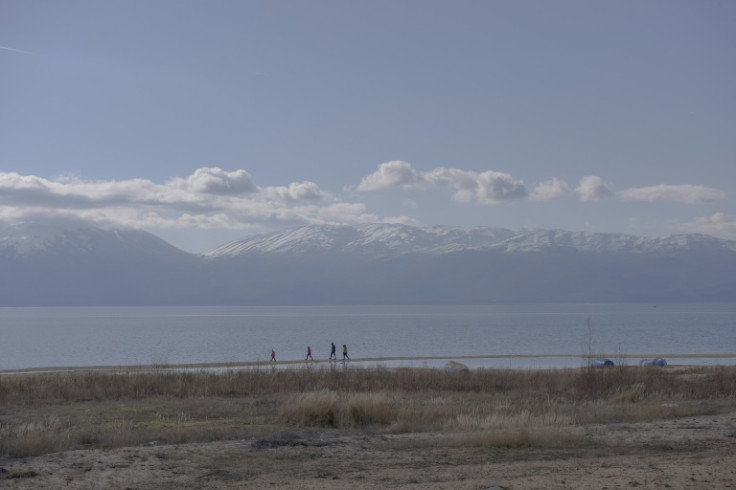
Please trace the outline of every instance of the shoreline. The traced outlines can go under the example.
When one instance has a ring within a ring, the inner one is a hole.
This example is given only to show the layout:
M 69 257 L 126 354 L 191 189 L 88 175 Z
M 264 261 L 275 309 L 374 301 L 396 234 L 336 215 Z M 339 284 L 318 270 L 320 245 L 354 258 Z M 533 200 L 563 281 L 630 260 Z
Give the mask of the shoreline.
M 342 360 L 317 359 L 308 361 L 300 359 L 298 360 L 225 362 L 155 364 L 68 366 L 45 366 L 9 369 L 0 369 L 0 375 L 76 372 L 121 372 L 161 370 L 191 370 L 236 369 L 274 367 L 285 367 L 303 365 L 338 365 L 346 362 Z M 349 365 L 372 367 L 380 367 L 383 363 L 398 362 L 407 362 L 487 360 L 554 359 L 573 359 L 586 361 L 597 358 L 607 358 L 616 360 L 658 358 L 677 360 L 714 359 L 729 359 L 736 363 L 736 353 L 680 354 L 604 354 L 590 355 L 554 354 L 516 354 L 448 356 L 400 356 L 353 358 L 348 361 Z M 583 366 L 570 366 L 555 368 L 526 367 L 531 370 L 544 369 L 570 369 Z M 489 367 L 489 369 L 526 369 L 522 367 L 514 368 Z M 429 366 L 404 366 L 420 368 Z M 681 365 L 668 362 L 670 366 Z M 483 369 L 476 367 L 471 369 Z

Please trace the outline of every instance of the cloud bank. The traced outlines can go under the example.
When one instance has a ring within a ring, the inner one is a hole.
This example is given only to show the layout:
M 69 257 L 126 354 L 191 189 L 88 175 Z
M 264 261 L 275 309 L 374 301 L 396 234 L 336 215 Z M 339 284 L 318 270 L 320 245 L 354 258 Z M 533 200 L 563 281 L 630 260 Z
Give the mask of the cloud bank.
M 281 186 L 260 186 L 243 168 L 230 171 L 215 167 L 203 167 L 184 177 L 174 177 L 160 184 L 147 179 L 87 181 L 67 176 L 51 179 L 12 172 L 0 172 L 0 221 L 47 218 L 84 220 L 96 223 L 146 229 L 159 228 L 241 229 L 254 227 L 319 223 L 346 224 L 373 222 L 420 223 L 410 216 L 380 216 L 368 211 L 363 202 L 348 202 L 327 192 L 313 181 L 292 182 Z M 359 201 L 360 193 L 399 189 L 405 191 L 450 189 L 455 202 L 470 205 L 496 205 L 520 200 L 537 201 L 565 198 L 576 193 L 581 202 L 593 202 L 611 198 L 628 201 L 696 205 L 724 200 L 727 194 L 717 189 L 695 185 L 659 185 L 629 188 L 616 193 L 611 185 L 598 176 L 584 176 L 574 190 L 566 181 L 554 177 L 528 188 L 525 183 L 507 173 L 490 170 L 478 171 L 441 167 L 421 172 L 407 162 L 396 160 L 378 164 L 376 171 L 364 177 L 349 195 L 348 201 Z M 735 220 L 721 212 L 679 226 L 679 229 L 712 234 L 736 236 Z M 422 212 L 416 201 L 407 198 L 402 207 L 408 213 Z
M 190 227 L 203 228 L 243 228 L 273 222 L 296 223 L 324 223 L 328 222 L 349 223 L 381 221 L 379 217 L 367 212 L 363 203 L 345 203 L 319 188 L 315 182 L 294 182 L 284 186 L 259 187 L 245 170 L 226 171 L 219 168 L 199 168 L 186 178 L 173 178 L 160 185 L 144 178 L 121 181 L 83 181 L 75 178 L 65 177 L 52 180 L 30 175 L 0 172 L 0 219 L 10 221 L 28 218 L 51 217 L 75 219 L 140 228 Z
M 477 172 L 458 169 L 441 167 L 427 172 L 420 172 L 414 169 L 409 163 L 402 161 L 390 161 L 379 165 L 377 171 L 363 178 L 356 189 L 361 192 L 382 190 L 397 187 L 401 187 L 406 189 L 417 188 L 429 188 L 448 187 L 455 190 L 453 196 L 454 200 L 464 203 L 475 202 L 482 204 L 498 204 L 512 200 L 527 197 L 527 191 L 523 182 L 515 179 L 510 175 L 505 173 L 492 171 Z
M 530 192 L 523 181 L 513 178 L 510 174 L 491 170 L 480 172 L 442 167 L 424 172 L 417 171 L 410 163 L 403 161 L 390 161 L 379 165 L 376 171 L 362 179 L 356 190 L 363 192 L 378 191 L 393 188 L 401 188 L 405 190 L 438 188 L 445 187 L 454 189 L 453 200 L 463 203 L 474 203 L 491 205 L 504 203 L 514 200 L 527 199 L 537 201 L 562 198 L 570 195 L 573 191 L 568 183 L 556 177 L 540 182 Z M 575 190 L 582 201 L 600 201 L 616 195 L 611 185 L 598 176 L 584 176 Z

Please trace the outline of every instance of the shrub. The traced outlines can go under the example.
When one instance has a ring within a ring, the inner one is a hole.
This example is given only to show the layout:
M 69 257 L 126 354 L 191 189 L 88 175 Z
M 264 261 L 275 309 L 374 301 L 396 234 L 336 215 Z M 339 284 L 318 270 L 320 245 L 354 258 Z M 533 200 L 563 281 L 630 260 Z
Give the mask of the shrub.
M 340 397 L 337 392 L 326 390 L 321 390 L 314 392 L 307 392 L 291 398 L 279 413 L 279 419 L 283 422 L 294 425 L 333 427 L 364 427 L 376 424 L 388 424 L 395 420 L 396 410 L 385 395 L 364 393 L 350 394 Z
M 337 416 L 337 393 L 325 390 L 314 392 L 307 392 L 291 398 L 281 410 L 279 414 L 279 419 L 287 424 L 315 426 L 336 426 Z

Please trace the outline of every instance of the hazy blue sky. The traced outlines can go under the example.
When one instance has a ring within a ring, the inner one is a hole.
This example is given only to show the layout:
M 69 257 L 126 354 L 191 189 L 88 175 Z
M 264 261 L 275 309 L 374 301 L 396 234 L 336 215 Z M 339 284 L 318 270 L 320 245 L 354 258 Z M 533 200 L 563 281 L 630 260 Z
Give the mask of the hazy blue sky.
M 535 1 L 318 0 L 300 1 L 44 1 L 0 0 L 0 220 L 11 221 L 51 216 L 145 228 L 186 250 L 201 251 L 244 235 L 302 223 L 354 223 L 372 221 L 620 232 L 652 236 L 699 231 L 736 240 L 736 2 L 699 0 Z

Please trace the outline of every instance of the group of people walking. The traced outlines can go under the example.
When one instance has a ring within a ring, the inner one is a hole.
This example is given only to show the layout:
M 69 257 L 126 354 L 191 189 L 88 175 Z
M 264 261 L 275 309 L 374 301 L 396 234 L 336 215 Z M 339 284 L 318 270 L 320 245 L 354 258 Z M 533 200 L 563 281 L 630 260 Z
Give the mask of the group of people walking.
M 329 358 L 331 360 L 337 360 L 336 351 L 336 345 L 331 341 L 331 350 Z M 342 347 L 343 361 L 351 359 L 348 355 L 348 349 L 345 343 Z M 312 354 L 311 346 L 307 346 L 307 354 L 305 360 L 314 360 Z M 270 360 L 272 362 L 276 362 L 276 354 L 274 349 L 271 349 Z
M 337 360 L 336 353 L 336 346 L 333 341 L 332 343 L 331 341 L 331 350 L 329 358 L 331 360 Z M 348 350 L 346 344 L 343 344 L 342 348 L 343 356 L 343 360 L 350 360 L 349 356 L 348 355 Z M 308 353 L 311 353 L 310 347 L 308 345 Z M 311 359 L 311 354 L 309 356 Z

